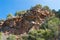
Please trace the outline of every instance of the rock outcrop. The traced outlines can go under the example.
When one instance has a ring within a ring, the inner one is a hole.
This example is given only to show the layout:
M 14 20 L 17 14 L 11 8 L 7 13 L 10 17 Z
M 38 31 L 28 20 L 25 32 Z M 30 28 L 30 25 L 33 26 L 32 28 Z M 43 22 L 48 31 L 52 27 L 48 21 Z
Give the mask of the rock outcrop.
M 26 13 L 21 16 L 23 17 L 18 16 L 20 17 L 16 17 L 9 19 L 8 19 L 5 21 L 4 22 L 2 25 L 2 29 L 4 29 L 1 31 L 6 32 L 6 31 L 12 34 L 16 34 L 20 35 L 18 34 L 28 33 L 30 31 L 28 30 L 36 29 L 36 30 L 40 29 L 40 26 L 43 22 L 44 24 L 45 19 L 48 17 L 52 16 L 53 14 L 47 10 L 44 10 L 39 8 L 36 8 L 28 10 L 27 11 Z

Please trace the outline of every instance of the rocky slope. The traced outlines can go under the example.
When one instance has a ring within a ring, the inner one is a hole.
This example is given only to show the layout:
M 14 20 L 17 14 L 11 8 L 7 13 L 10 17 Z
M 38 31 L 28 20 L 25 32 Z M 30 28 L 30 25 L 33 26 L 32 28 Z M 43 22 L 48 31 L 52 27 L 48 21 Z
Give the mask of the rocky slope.
M 44 20 L 48 17 L 52 16 L 53 15 L 52 12 L 49 11 L 49 10 L 37 7 L 38 8 L 32 8 L 34 9 L 27 10 L 27 12 L 21 16 L 16 16 L 12 18 L 6 20 L 2 23 L 1 21 L 0 26 L 2 28 L 0 28 L 2 32 L 6 33 L 7 32 L 10 34 L 14 34 L 18 35 L 22 34 L 27 33 L 32 30 L 36 29 L 36 30 L 40 29 L 40 25 L 46 21 Z

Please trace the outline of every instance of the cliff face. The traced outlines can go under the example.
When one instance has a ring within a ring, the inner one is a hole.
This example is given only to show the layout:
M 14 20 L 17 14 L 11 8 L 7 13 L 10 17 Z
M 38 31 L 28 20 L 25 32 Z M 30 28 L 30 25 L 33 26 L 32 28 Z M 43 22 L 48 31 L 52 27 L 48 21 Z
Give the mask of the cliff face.
M 3 21 L 5 22 L 1 25 L 3 30 L 1 31 L 6 32 L 6 31 L 12 34 L 22 34 L 26 32 L 26 33 L 30 32 L 28 31 L 34 29 L 38 30 L 39 29 L 41 24 L 44 23 L 45 19 L 48 17 L 52 16 L 53 14 L 48 11 L 49 10 L 44 10 L 39 8 L 35 8 L 35 9 L 28 10 L 25 14 L 23 14 L 22 18 L 21 16 L 12 18 L 10 19 L 5 20 L 7 21 Z

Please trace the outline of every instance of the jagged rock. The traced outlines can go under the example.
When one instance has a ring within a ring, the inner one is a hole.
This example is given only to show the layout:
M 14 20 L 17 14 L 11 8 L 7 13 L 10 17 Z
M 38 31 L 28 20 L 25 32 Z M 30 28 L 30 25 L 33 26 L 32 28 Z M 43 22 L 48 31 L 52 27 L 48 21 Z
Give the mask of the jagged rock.
M 11 33 L 12 34 L 22 34 L 26 32 L 26 33 L 30 32 L 28 31 L 34 29 L 38 30 L 39 29 L 41 24 L 45 22 L 43 21 L 47 18 L 45 17 L 51 17 L 49 16 L 54 15 L 52 14 L 47 10 L 43 10 L 39 8 L 38 9 L 34 9 L 28 10 L 25 14 L 24 13 L 22 17 L 16 17 L 9 19 L 8 19 L 5 21 L 4 22 L 2 25 L 3 32 L 7 31 Z

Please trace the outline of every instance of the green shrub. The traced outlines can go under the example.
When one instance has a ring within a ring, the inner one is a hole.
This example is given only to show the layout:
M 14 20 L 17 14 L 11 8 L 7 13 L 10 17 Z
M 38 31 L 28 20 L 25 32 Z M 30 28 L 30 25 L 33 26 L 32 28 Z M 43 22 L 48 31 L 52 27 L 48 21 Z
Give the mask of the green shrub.
M 9 40 L 16 40 L 16 39 L 15 35 L 11 35 L 6 39 Z

